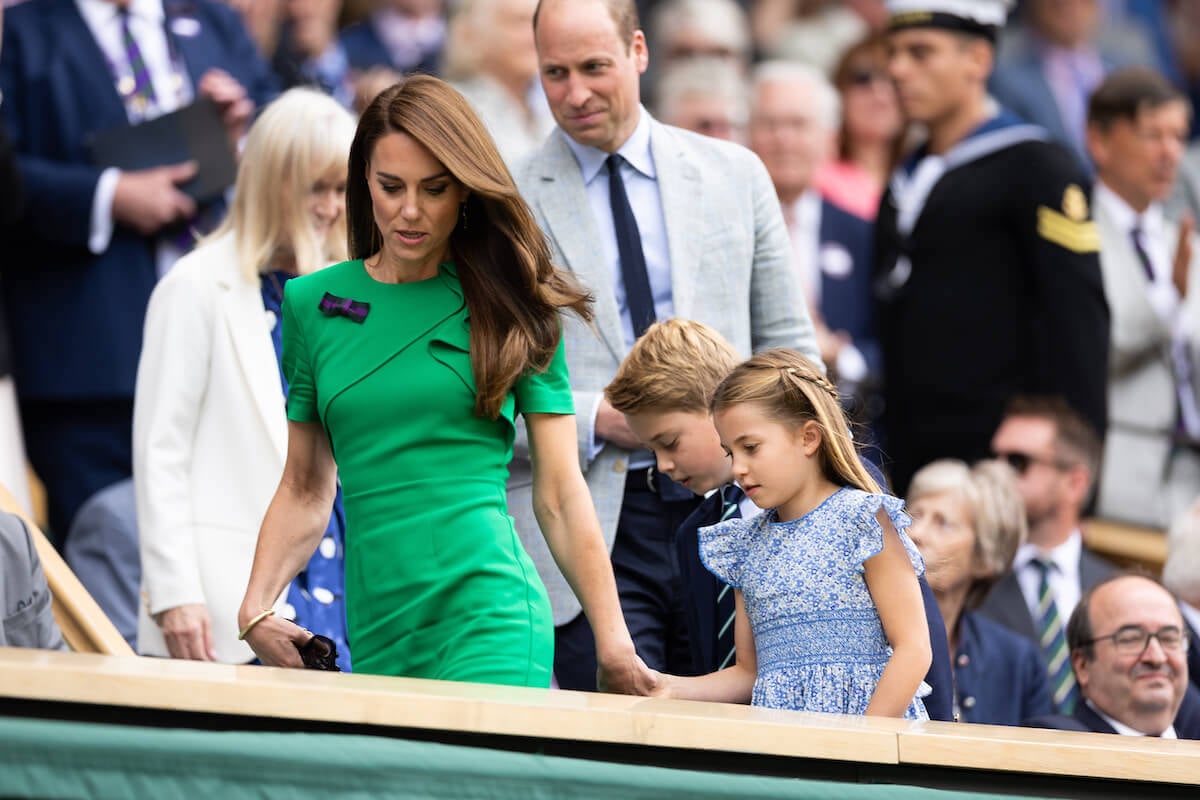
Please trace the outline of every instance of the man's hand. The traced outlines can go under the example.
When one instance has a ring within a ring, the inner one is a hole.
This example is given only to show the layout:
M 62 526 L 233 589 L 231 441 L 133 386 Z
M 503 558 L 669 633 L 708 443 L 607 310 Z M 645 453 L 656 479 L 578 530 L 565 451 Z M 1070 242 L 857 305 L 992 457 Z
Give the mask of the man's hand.
M 1193 253 L 1192 238 L 1195 228 L 1195 221 L 1191 214 L 1184 214 L 1180 220 L 1179 227 L 1179 235 L 1173 263 L 1172 280 L 1181 298 L 1187 297 L 1190 267 Z
M 206 606 L 202 604 L 188 604 L 165 610 L 157 616 L 157 622 L 162 630 L 169 654 L 173 658 L 206 661 L 216 661 L 216 655 L 212 640 L 211 621 Z
M 603 439 L 627 450 L 636 450 L 644 446 L 640 440 L 629 426 L 624 414 L 613 408 L 606 398 L 601 398 L 596 417 L 594 430 L 596 437 Z
M 113 198 L 112 214 L 115 221 L 130 227 L 145 236 L 153 235 L 165 227 L 179 221 L 191 218 L 197 212 L 194 201 L 178 189 L 178 185 L 191 179 L 196 173 L 197 166 L 192 162 L 120 173 Z
M 243 86 L 225 71 L 214 68 L 206 72 L 201 78 L 197 87 L 198 94 L 211 100 L 217 105 L 227 132 L 233 152 L 237 152 L 238 144 L 245 133 L 255 109 L 255 103 L 247 94 Z

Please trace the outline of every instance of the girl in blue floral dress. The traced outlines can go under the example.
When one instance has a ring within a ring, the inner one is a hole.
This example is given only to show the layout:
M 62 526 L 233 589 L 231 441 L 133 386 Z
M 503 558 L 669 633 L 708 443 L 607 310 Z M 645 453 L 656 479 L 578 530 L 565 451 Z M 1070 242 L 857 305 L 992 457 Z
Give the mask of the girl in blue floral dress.
M 700 530 L 700 555 L 709 570 L 736 590 L 736 665 L 701 677 L 660 676 L 660 693 L 672 697 L 733 702 L 793 710 L 928 719 L 920 697 L 930 690 L 922 680 L 930 664 L 930 640 L 917 578 L 925 566 L 905 530 L 910 523 L 901 500 L 882 493 L 857 456 L 835 389 L 812 363 L 793 351 L 777 349 L 763 352 L 736 368 L 717 389 L 712 405 L 716 427 L 732 462 L 733 476 L 763 513 L 750 519 L 733 519 Z

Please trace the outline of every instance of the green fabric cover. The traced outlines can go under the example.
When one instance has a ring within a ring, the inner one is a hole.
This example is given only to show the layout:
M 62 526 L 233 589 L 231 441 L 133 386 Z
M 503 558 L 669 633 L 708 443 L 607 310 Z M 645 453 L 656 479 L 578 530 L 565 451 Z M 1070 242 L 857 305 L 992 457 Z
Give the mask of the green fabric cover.
M 303 733 L 216 732 L 0 717 L 0 797 L 125 798 L 236 800 L 243 798 L 313 798 L 319 800 L 374 798 L 411 798 L 549 800 L 708 798 L 773 798 L 866 800 L 924 798 L 951 800 L 1001 797 L 896 785 L 839 783 L 636 766 L 370 736 Z

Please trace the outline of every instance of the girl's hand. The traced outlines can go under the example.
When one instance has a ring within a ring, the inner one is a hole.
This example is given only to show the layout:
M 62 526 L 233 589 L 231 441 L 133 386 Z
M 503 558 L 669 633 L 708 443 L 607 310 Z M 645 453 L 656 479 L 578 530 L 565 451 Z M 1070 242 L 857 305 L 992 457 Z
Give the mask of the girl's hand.
M 304 668 L 298 649 L 312 637 L 312 633 L 294 623 L 273 614 L 261 620 L 247 633 L 245 640 L 250 646 L 264 665 L 292 668 Z
M 662 673 L 655 670 L 651 670 L 655 681 L 654 686 L 648 695 L 652 697 L 671 699 L 674 695 L 674 690 L 676 677 L 666 673 Z
M 604 692 L 649 696 L 654 693 L 660 674 L 650 669 L 636 653 L 631 650 L 626 654 L 615 658 L 604 659 L 598 662 L 597 677 L 598 690 Z

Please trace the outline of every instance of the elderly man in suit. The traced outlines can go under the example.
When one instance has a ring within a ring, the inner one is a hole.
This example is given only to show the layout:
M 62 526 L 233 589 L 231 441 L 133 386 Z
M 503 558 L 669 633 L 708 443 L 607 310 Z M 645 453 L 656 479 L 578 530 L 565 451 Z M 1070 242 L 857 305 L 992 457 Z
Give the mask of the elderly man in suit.
M 1187 654 L 1189 636 L 1175 599 L 1156 580 L 1142 575 L 1118 574 L 1106 579 L 1084 594 L 1069 621 L 1067 635 L 1071 662 L 1083 699 L 1072 714 L 1038 718 L 1026 722 L 1032 726 L 1136 736 L 1196 739 L 1195 704 L 1200 698 L 1189 688 Z
M 1041 644 L 1048 668 L 1052 701 L 1056 710 L 1066 714 L 1074 710 L 1078 696 L 1068 657 L 1064 626 L 1083 592 L 1110 574 L 1113 567 L 1084 549 L 1079 526 L 1081 515 L 1090 494 L 1099 463 L 1101 447 L 1099 439 L 1088 423 L 1060 398 L 1015 398 L 992 439 L 993 456 L 1007 462 L 1018 473 L 1018 487 L 1024 501 L 1029 528 L 1028 540 L 1018 548 L 1010 572 L 998 581 L 980 608 L 980 613 Z
M 542 0 L 533 21 L 542 83 L 559 128 L 517 173 L 517 181 L 553 247 L 556 260 L 596 294 L 595 329 L 566 318 L 564 334 L 579 424 L 579 453 L 612 557 L 625 616 L 641 657 L 655 670 L 691 672 L 684 611 L 672 541 L 674 532 L 696 504 L 694 494 L 655 471 L 653 458 L 601 394 L 637 336 L 654 320 L 675 316 L 700 320 L 720 331 L 743 356 L 760 347 L 785 346 L 819 357 L 794 268 L 780 208 L 762 163 L 742 147 L 659 124 L 640 106 L 639 77 L 648 65 L 648 51 L 632 0 Z M 556 677 L 564 688 L 595 688 L 595 659 L 585 618 L 539 536 L 530 501 L 530 463 L 519 454 L 511 466 L 508 507 L 550 593 L 556 627 Z
M 1135 67 L 1113 72 L 1091 96 L 1087 143 L 1098 172 L 1093 194 L 1094 215 L 1101 237 L 1101 267 L 1112 320 L 1109 385 L 1109 424 L 1098 496 L 1098 512 L 1103 515 L 1162 529 L 1186 509 L 1200 489 L 1200 359 L 1200 253 L 1191 221 L 1178 225 L 1165 218 L 1162 203 L 1169 195 L 1178 176 L 1190 126 L 1191 108 L 1185 96 L 1164 77 L 1149 68 Z
M 94 134 L 151 119 L 204 97 L 218 103 L 231 141 L 239 138 L 254 109 L 272 96 L 275 82 L 234 10 L 213 0 L 42 0 L 9 7 L 5 20 L 0 78 L 2 120 L 12 138 L 26 198 L 24 214 L 2 263 L 6 310 L 12 337 L 13 363 L 29 457 L 48 491 L 50 529 L 62 541 L 78 509 L 94 493 L 130 476 L 132 399 L 145 308 L 154 283 L 181 250 L 180 237 L 198 209 L 180 186 L 194 175 L 195 164 L 176 164 L 126 172 L 92 163 L 85 145 Z

